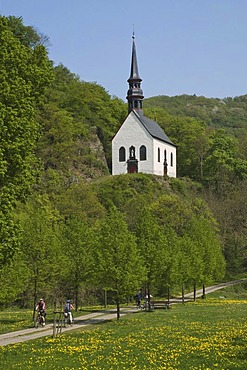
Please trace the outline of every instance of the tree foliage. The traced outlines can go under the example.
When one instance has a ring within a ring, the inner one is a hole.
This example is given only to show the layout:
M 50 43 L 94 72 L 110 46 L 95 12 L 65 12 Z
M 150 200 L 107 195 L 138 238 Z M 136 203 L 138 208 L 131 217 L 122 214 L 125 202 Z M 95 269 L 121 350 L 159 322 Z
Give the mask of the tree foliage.
M 141 174 L 127 175 L 109 178 L 100 181 L 99 186 L 95 188 L 99 195 L 99 199 L 107 206 L 112 204 L 125 214 L 129 227 L 136 235 L 138 248 L 144 258 L 144 265 L 147 271 L 146 285 L 164 292 L 164 285 L 178 285 L 183 283 L 190 287 L 196 280 L 197 284 L 204 282 L 211 282 L 224 276 L 225 266 L 218 231 L 217 224 L 205 202 L 196 193 L 199 189 L 192 182 L 175 179 L 161 181 L 159 177 Z
M 103 289 L 114 291 L 117 308 L 117 317 L 120 317 L 120 301 L 126 298 L 138 289 L 142 281 L 144 270 L 141 256 L 138 252 L 135 237 L 129 230 L 123 216 L 116 208 L 112 208 L 104 219 L 100 222 L 98 232 L 98 240 L 96 254 L 95 274 L 97 277 L 98 283 Z
M 0 224 L 0 265 L 5 262 L 6 258 L 12 254 L 17 245 L 17 234 L 18 228 L 14 224 L 10 213 L 18 199 L 24 199 L 34 183 L 39 172 L 39 162 L 34 153 L 35 148 L 40 132 L 36 119 L 36 107 L 42 100 L 46 86 L 49 84 L 52 78 L 52 69 L 51 63 L 48 59 L 46 50 L 43 46 L 39 45 L 32 48 L 23 44 L 16 36 L 12 29 L 14 18 L 10 20 L 4 17 L 0 17 L 0 41 L 1 45 L 0 56 L 0 67 L 1 71 L 0 82 L 1 87 L 0 100 L 0 203 L 1 207 Z M 21 20 L 18 25 L 21 27 Z
M 23 258 L 28 274 L 29 278 L 26 284 L 27 292 L 32 292 L 34 307 L 39 293 L 40 294 L 46 290 L 47 299 L 50 296 L 55 298 L 57 293 L 56 287 L 63 271 L 63 259 L 61 234 L 60 217 L 57 211 L 50 203 L 46 196 L 39 196 L 34 199 L 30 199 L 25 206 L 20 205 L 19 218 L 23 231 L 21 241 L 21 250 Z
M 120 304 L 142 286 L 162 296 L 166 288 L 184 285 L 189 289 L 193 284 L 209 283 L 222 278 L 225 270 L 224 254 L 229 272 L 246 271 L 246 219 L 247 215 L 245 193 L 247 169 L 247 132 L 246 128 L 247 96 L 222 99 L 211 99 L 186 95 L 174 97 L 154 97 L 145 101 L 145 114 L 159 123 L 173 142 L 177 145 L 178 179 L 164 179 L 160 177 L 142 174 L 129 174 L 111 177 L 111 140 L 127 116 L 127 105 L 116 97 L 111 97 L 103 87 L 94 82 L 83 81 L 62 64 L 54 67 L 48 58 L 46 47 L 48 38 L 39 33 L 32 27 L 24 25 L 21 18 L 11 17 L 0 17 L 0 66 L 1 70 L 0 119 L 0 266 L 4 265 L 0 277 L 7 276 L 0 295 L 0 302 L 4 301 L 9 287 L 9 301 L 30 302 L 30 290 L 35 301 L 38 292 L 51 300 L 62 300 L 69 295 L 76 300 L 77 309 L 81 301 L 80 291 L 88 286 L 114 290 L 119 315 Z M 18 272 L 22 277 L 19 285 L 14 283 Z
M 179 268 L 179 273 L 176 280 L 189 285 L 193 282 L 201 283 L 206 282 L 211 282 L 219 279 L 223 277 L 225 272 L 225 265 L 220 242 L 219 240 L 217 226 L 213 217 L 205 202 L 196 198 L 189 200 L 183 200 L 176 194 L 161 196 L 157 201 L 152 204 L 152 209 L 161 227 L 172 236 L 173 244 L 175 250 L 172 254 L 172 263 Z M 169 233 L 170 227 L 177 237 L 175 239 L 171 232 Z M 171 270 L 174 271 L 174 266 Z
M 67 298 L 74 297 L 75 303 L 75 309 L 78 310 L 79 304 L 79 297 L 80 287 L 91 279 L 94 265 L 93 253 L 94 239 L 94 234 L 93 229 L 89 227 L 86 223 L 82 221 L 77 216 L 73 216 L 66 221 L 63 232 L 64 237 L 63 242 L 64 258 L 67 258 L 66 273 L 63 282 L 63 291 L 66 290 Z
M 204 122 L 211 127 L 218 128 L 232 128 L 236 129 L 244 127 L 246 130 L 247 114 L 247 95 L 231 98 L 233 97 L 227 97 L 223 99 L 215 98 L 207 98 L 203 96 L 190 95 L 182 94 L 184 95 L 170 97 L 168 96 L 162 95 L 150 98 L 145 100 L 145 108 L 163 108 L 168 113 L 174 116 L 188 117 L 192 117 Z
M 25 46 L 31 48 L 33 48 L 39 45 L 49 46 L 49 37 L 39 32 L 33 27 L 24 25 L 22 17 L 9 16 L 7 19 L 8 25 L 11 30 L 16 38 Z
M 150 290 L 158 286 L 162 277 L 166 274 L 170 264 L 171 256 L 169 245 L 169 238 L 168 233 L 163 232 L 163 231 L 159 226 L 156 219 L 153 215 L 148 209 L 144 207 L 139 216 L 135 231 L 137 239 L 137 245 L 143 260 L 143 264 L 146 270 L 146 277 L 143 276 L 143 283 L 145 284 L 145 288 L 146 292 L 150 294 Z
M 98 168 L 97 177 L 101 173 L 108 174 L 106 163 L 111 167 L 111 139 L 115 133 L 116 128 L 124 117 L 125 112 L 123 102 L 115 97 L 111 98 L 104 88 L 97 84 L 81 81 L 78 76 L 72 73 L 62 65 L 54 67 L 55 79 L 47 95 L 47 105 L 41 113 L 41 118 L 46 134 L 45 138 L 47 141 L 42 143 L 41 147 L 51 148 L 54 154 L 59 155 L 59 163 L 63 163 L 74 167 L 81 172 L 85 171 L 86 166 L 90 167 L 93 175 L 94 167 Z M 57 161 L 50 163 L 60 168 Z M 73 141 L 73 147 L 67 139 Z M 60 113 L 64 117 L 57 117 Z M 59 145 L 61 150 L 57 150 Z

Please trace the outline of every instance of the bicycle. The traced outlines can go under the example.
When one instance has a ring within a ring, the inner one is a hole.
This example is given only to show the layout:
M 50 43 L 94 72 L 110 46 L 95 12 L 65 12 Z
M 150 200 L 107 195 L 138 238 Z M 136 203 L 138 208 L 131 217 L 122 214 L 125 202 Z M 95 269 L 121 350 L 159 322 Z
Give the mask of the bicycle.
M 139 299 L 137 300 L 136 301 L 136 305 L 137 309 L 142 309 L 142 307 L 141 300 Z
M 72 326 L 73 324 L 73 320 L 72 313 L 70 312 L 66 313 L 65 311 L 64 316 L 64 327 L 66 327 L 68 325 Z
M 44 313 L 40 312 L 38 312 L 36 317 L 35 324 L 35 328 L 38 328 L 40 325 L 40 327 L 44 327 L 45 325 L 45 318 Z

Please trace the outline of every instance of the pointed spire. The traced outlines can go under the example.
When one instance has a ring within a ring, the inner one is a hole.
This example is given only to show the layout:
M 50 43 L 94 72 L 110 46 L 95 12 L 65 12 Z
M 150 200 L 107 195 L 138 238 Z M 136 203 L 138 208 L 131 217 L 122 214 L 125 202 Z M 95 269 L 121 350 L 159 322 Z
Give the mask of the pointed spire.
M 132 52 L 131 69 L 130 78 L 129 76 L 128 83 L 131 80 L 135 79 L 135 80 L 137 79 L 141 81 L 142 81 L 139 75 L 138 71 L 137 58 L 136 52 L 135 39 L 135 35 L 133 31 L 132 40 L 133 38 Z
M 133 38 L 132 47 L 131 70 L 129 79 L 127 81 L 129 84 L 129 89 L 127 93 L 127 97 L 129 109 L 129 114 L 133 109 L 138 110 L 142 110 L 142 101 L 144 97 L 143 92 L 141 88 L 141 82 L 142 80 L 139 75 L 138 69 L 137 58 L 135 42 L 135 35 L 133 31 L 132 40 Z

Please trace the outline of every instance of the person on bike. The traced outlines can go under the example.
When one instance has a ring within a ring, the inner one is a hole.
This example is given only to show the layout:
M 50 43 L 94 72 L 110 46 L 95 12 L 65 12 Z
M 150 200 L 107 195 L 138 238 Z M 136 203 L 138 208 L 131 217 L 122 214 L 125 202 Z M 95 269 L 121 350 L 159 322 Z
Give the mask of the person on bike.
M 134 298 L 135 298 L 137 307 L 138 309 L 141 308 L 141 304 L 142 296 L 141 290 L 139 290 L 137 294 L 136 294 Z
M 39 314 L 39 315 L 43 317 L 43 326 L 45 326 L 46 310 L 46 306 L 45 302 L 41 297 L 40 299 L 36 306 L 36 310 Z
M 150 293 L 146 293 L 145 297 L 144 298 L 145 303 L 144 306 L 147 310 L 147 308 L 150 309 L 151 307 L 151 298 L 153 298 L 153 297 Z
M 66 302 L 66 303 L 64 307 L 64 315 L 66 319 L 68 316 L 69 320 L 69 323 L 72 324 L 73 320 L 72 314 L 71 311 L 72 310 L 74 309 L 73 303 L 72 305 L 71 300 L 68 299 Z

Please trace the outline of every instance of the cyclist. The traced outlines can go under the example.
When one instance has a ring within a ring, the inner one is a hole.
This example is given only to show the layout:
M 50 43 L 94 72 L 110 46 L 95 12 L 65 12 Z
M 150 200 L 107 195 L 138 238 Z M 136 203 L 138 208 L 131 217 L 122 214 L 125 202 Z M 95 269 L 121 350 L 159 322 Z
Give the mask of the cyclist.
M 71 304 L 71 300 L 68 299 L 66 302 L 65 306 L 64 307 L 64 312 L 65 320 L 68 316 L 69 320 L 70 325 L 71 324 L 73 323 L 73 319 L 72 315 L 71 310 L 75 308 L 74 307 L 72 303 Z
M 43 324 L 41 325 L 45 326 L 46 309 L 46 305 L 44 300 L 41 297 L 40 299 L 36 306 L 36 310 L 43 319 Z
M 135 298 L 137 307 L 139 309 L 141 308 L 141 304 L 142 296 L 141 290 L 139 290 L 137 294 L 136 294 L 134 298 Z

